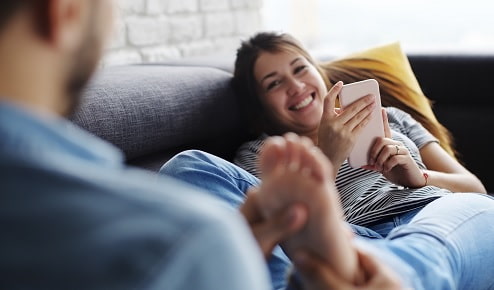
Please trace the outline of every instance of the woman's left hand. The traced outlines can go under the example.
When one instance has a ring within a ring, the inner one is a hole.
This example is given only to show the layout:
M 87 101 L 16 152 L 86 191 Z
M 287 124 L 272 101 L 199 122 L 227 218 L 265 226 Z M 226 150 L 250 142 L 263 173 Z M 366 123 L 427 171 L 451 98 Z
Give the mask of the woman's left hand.
M 391 133 L 385 109 L 382 109 L 385 137 L 377 139 L 370 151 L 370 156 L 369 165 L 362 168 L 381 172 L 389 181 L 390 181 L 398 185 L 415 188 L 424 186 L 426 182 L 425 179 L 424 174 L 410 154 L 407 148 L 402 143 L 391 138 Z

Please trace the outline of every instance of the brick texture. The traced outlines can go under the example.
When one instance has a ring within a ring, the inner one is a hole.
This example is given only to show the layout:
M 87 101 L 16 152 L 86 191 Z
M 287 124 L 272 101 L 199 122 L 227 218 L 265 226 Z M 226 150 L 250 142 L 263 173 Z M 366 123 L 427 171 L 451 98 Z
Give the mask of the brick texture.
M 128 64 L 133 63 L 150 63 L 211 54 L 217 54 L 223 52 L 231 54 L 243 39 L 261 28 L 261 16 L 262 0 L 116 0 L 119 9 L 113 37 L 108 47 L 102 63 L 103 66 Z

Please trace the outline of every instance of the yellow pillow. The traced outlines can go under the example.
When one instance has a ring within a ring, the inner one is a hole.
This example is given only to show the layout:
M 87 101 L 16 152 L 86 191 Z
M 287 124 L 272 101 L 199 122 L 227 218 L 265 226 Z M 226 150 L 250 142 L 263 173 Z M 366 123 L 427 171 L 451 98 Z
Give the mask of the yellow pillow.
M 433 112 L 430 101 L 423 93 L 410 65 L 408 58 L 403 52 L 399 43 L 393 43 L 368 49 L 364 51 L 359 52 L 321 64 L 322 69 L 325 71 L 331 83 L 341 80 L 346 83 L 372 78 L 377 79 L 380 85 L 381 99 L 383 106 L 391 106 L 399 108 L 409 113 L 436 137 L 439 141 L 442 147 L 451 155 L 455 157 L 456 153 L 454 149 L 451 134 L 437 119 Z

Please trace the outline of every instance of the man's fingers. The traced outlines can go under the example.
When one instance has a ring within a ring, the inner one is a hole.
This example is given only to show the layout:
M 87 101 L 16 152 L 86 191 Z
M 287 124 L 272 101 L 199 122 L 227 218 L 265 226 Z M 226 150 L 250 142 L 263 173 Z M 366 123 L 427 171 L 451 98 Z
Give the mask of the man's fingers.
M 307 209 L 301 205 L 295 205 L 283 210 L 264 222 L 258 229 L 259 231 L 259 236 L 262 241 L 262 246 L 263 250 L 270 251 L 274 248 L 275 245 L 281 243 L 300 230 L 305 224 L 307 220 Z
M 259 189 L 255 187 L 251 187 L 248 191 L 246 200 L 239 209 L 251 228 L 252 232 L 265 256 L 269 257 L 274 247 L 278 244 L 284 241 L 301 229 L 306 223 L 308 216 L 307 208 L 301 204 L 294 204 L 287 208 L 270 217 L 265 217 L 261 211 L 259 201 Z
M 268 219 L 265 219 L 260 222 L 256 223 L 250 225 L 254 235 L 257 240 L 262 251 L 267 258 L 270 255 L 274 247 L 278 244 L 286 240 L 301 229 L 305 224 L 307 220 L 307 209 L 302 205 L 294 205 L 286 209 L 285 209 Z
M 362 270 L 365 274 L 366 286 L 368 286 L 364 289 L 379 289 L 388 290 L 402 289 L 402 286 L 397 276 L 392 270 L 381 263 L 373 256 L 371 254 L 361 250 L 358 251 L 359 261 Z
M 345 289 L 351 289 L 351 284 L 341 278 L 320 258 L 308 252 L 301 251 L 296 253 L 293 259 L 296 269 L 299 273 L 304 287 L 302 288 L 309 290 Z
M 258 199 L 258 188 L 252 187 L 248 189 L 248 190 L 246 199 L 239 209 L 240 211 L 247 221 L 251 226 L 256 223 L 261 222 L 263 218 L 259 208 Z
M 368 277 L 366 277 L 366 279 L 373 276 L 377 271 L 378 267 L 372 256 L 363 251 L 358 251 L 358 254 L 359 262 L 362 268 Z

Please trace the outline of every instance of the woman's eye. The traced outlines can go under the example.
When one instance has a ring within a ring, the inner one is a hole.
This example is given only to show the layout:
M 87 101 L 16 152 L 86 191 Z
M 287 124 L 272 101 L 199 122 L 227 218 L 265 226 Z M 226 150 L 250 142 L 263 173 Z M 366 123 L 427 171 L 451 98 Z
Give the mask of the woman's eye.
M 277 81 L 273 81 L 269 83 L 266 89 L 267 91 L 268 89 L 268 91 L 272 89 L 281 83 L 279 82 L 281 81 L 275 80 Z
M 302 66 L 297 66 L 295 69 L 294 73 L 297 74 L 301 72 L 306 70 L 307 69 L 307 65 L 300 65 Z

